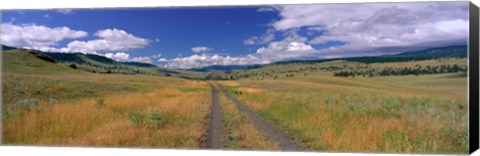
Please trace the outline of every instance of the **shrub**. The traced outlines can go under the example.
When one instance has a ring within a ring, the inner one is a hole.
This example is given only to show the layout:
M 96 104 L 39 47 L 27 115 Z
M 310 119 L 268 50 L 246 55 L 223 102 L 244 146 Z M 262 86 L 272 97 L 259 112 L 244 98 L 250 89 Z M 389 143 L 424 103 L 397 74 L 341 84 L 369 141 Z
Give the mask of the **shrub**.
M 83 89 L 83 92 L 86 93 L 90 94 L 94 94 L 94 90 L 91 88 L 87 87 Z
M 99 108 L 105 108 L 106 105 L 105 100 L 104 98 L 98 98 L 97 101 L 96 107 Z
M 141 124 L 143 122 L 144 118 L 143 114 L 135 112 L 133 112 L 129 114 L 129 118 L 132 123 L 132 124 L 136 125 L 137 124 Z
M 11 106 L 11 109 L 16 109 L 33 108 L 37 108 L 38 104 L 38 100 L 36 99 L 26 99 L 18 101 Z
M 71 64 L 68 66 L 74 69 L 77 69 L 77 66 L 74 64 Z
M 160 113 L 156 111 L 153 111 L 149 112 L 149 113 L 147 117 L 148 126 L 153 127 L 159 128 L 163 127 L 163 126 L 165 122 L 165 117 Z
M 132 125 L 141 126 L 145 126 L 151 128 L 161 128 L 165 125 L 166 121 L 166 119 L 164 115 L 162 113 L 155 110 L 152 110 L 148 112 L 131 112 L 129 115 L 130 123 L 131 121 Z
M 236 141 L 240 138 L 239 137 L 237 134 L 229 133 L 227 136 L 230 141 Z

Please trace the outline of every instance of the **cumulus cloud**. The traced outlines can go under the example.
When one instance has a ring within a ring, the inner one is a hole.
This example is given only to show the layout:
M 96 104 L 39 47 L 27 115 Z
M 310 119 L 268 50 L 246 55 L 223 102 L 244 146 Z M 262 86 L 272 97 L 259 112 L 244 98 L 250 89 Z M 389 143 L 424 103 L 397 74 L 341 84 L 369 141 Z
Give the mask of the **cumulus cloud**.
M 103 51 L 121 51 L 133 49 L 138 48 L 142 48 L 148 45 L 150 42 L 149 40 L 132 35 L 123 30 L 115 29 L 106 29 L 97 31 L 94 35 L 101 39 L 97 39 L 86 41 L 78 41 L 78 40 L 68 43 L 66 47 L 62 48 L 50 48 L 50 51 L 55 52 L 74 52 L 91 53 L 95 53 Z
M 160 53 L 158 54 L 153 55 L 150 57 L 156 59 L 161 58 L 162 54 Z
M 156 61 L 161 62 L 168 62 L 168 59 L 164 58 L 160 58 Z
M 63 14 L 67 15 L 68 14 L 72 14 L 73 13 L 73 9 L 58 9 L 57 12 Z
M 179 68 L 184 69 L 197 68 L 214 65 L 241 65 L 260 64 L 271 63 L 267 61 L 260 59 L 253 55 L 248 55 L 241 57 L 222 56 L 218 55 L 213 55 L 203 54 L 199 55 L 195 54 L 187 57 L 179 57 L 169 60 L 168 59 L 168 64 L 165 65 L 165 67 L 170 68 Z
M 106 53 L 104 56 L 108 58 L 112 59 L 116 61 L 123 62 L 136 62 L 149 63 L 153 63 L 152 58 L 144 56 L 142 57 L 134 57 L 132 58 L 131 59 L 130 54 L 123 52 L 119 52 L 115 53 Z
M 137 48 L 142 48 L 148 45 L 150 41 L 143 38 L 137 37 L 122 30 L 116 29 L 106 29 L 97 31 L 94 35 L 100 39 L 89 40 L 87 41 L 73 40 L 74 39 L 84 38 L 88 36 L 88 32 L 77 30 L 73 30 L 67 27 L 58 27 L 52 28 L 41 25 L 31 24 L 15 25 L 11 23 L 1 23 L 1 43 L 8 46 L 52 52 L 72 52 L 91 53 L 95 54 L 99 52 L 122 51 Z M 73 41 L 69 42 L 66 47 L 56 48 L 59 42 L 72 38 Z
M 52 19 L 52 18 L 49 14 L 45 14 L 43 17 L 47 19 Z
M 419 2 L 415 3 L 380 3 L 346 4 L 298 5 L 287 5 L 270 7 L 262 7 L 256 11 L 261 12 L 278 12 L 280 18 L 272 22 L 266 34 L 262 36 L 253 36 L 243 41 L 245 45 L 262 44 L 269 44 L 256 50 L 256 53 L 237 57 L 229 57 L 206 55 L 194 55 L 186 57 L 179 57 L 169 61 L 169 67 L 188 68 L 220 64 L 226 65 L 239 64 L 259 64 L 285 60 L 300 59 L 316 59 L 393 54 L 399 52 L 443 46 L 466 44 L 468 35 L 468 2 Z M 274 41 L 273 34 L 270 40 L 268 33 L 279 32 L 284 34 L 282 40 Z M 314 45 L 327 45 L 332 42 L 343 43 L 335 46 L 323 46 L 319 49 L 315 49 Z M 307 29 L 308 38 L 298 34 L 300 29 Z M 269 32 L 270 28 L 274 30 Z
M 129 58 L 129 54 L 128 54 L 124 52 L 119 52 L 115 53 L 107 53 L 106 52 L 105 57 L 118 61 L 127 61 Z
M 73 30 L 67 27 L 58 27 L 52 28 L 41 25 L 31 24 L 15 25 L 11 23 L 1 23 L 1 43 L 5 45 L 14 47 L 34 49 L 38 49 L 56 45 L 59 42 L 68 39 L 76 39 L 85 37 L 89 34 L 84 31 Z
M 329 50 L 349 52 L 348 55 L 367 54 L 380 54 L 380 50 L 385 53 L 392 52 L 400 52 L 399 50 L 424 48 L 453 45 L 458 44 L 466 44 L 468 33 L 468 3 L 464 2 L 429 2 L 425 3 L 376 3 L 354 4 L 333 4 L 311 5 L 290 5 L 282 6 L 279 12 L 281 19 L 272 23 L 272 26 L 278 31 L 286 31 L 306 27 L 311 30 L 326 31 L 308 42 L 310 44 L 324 44 L 330 41 L 336 41 L 345 42 L 345 45 Z M 324 53 L 329 51 L 327 48 Z
M 256 10 L 258 12 L 272 12 L 277 11 L 281 8 L 278 6 L 263 6 L 265 7 L 261 7 Z
M 268 32 L 263 35 L 259 37 L 257 36 L 253 36 L 243 41 L 244 44 L 246 45 L 263 44 L 267 43 L 273 40 L 275 36 L 274 35 L 272 31 L 266 31 Z
M 197 47 L 193 47 L 192 46 L 191 51 L 197 53 L 210 51 L 213 49 L 205 46 L 199 46 Z
M 299 58 L 303 57 L 307 55 L 311 55 L 314 51 L 314 48 L 310 45 L 304 43 L 298 42 L 292 42 L 281 41 L 277 42 L 273 42 L 268 45 L 268 47 L 263 47 L 258 49 L 256 53 L 257 56 L 261 58 L 266 59 L 270 61 L 278 61 L 287 60 L 291 58 Z

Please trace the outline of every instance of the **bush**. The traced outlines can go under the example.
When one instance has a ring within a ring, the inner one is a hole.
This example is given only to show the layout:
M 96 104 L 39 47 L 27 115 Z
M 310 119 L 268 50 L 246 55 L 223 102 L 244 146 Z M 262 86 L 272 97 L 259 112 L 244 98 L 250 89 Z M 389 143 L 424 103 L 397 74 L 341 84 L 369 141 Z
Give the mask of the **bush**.
M 142 123 L 144 119 L 143 114 L 135 112 L 133 112 L 129 114 L 129 118 L 133 125 L 134 123 L 134 125 Z
M 239 137 L 237 134 L 229 133 L 227 136 L 230 141 L 236 141 L 240 138 Z
M 33 108 L 37 108 L 38 104 L 38 100 L 36 99 L 26 99 L 18 101 L 11 106 L 11 109 L 18 109 L 31 108 L 29 109 Z
M 161 128 L 165 125 L 166 121 L 165 116 L 161 113 L 155 110 L 152 110 L 148 112 L 131 112 L 129 115 L 130 123 L 131 121 L 132 125 L 141 126 L 145 126 L 151 128 Z
M 68 66 L 74 69 L 78 69 L 79 68 L 75 65 L 77 64 L 71 64 Z
M 105 108 L 106 105 L 105 100 L 104 98 L 98 98 L 97 101 L 96 107 L 99 108 Z
M 148 114 L 147 118 L 148 126 L 153 127 L 159 128 L 163 127 L 163 126 L 165 122 L 165 117 L 160 113 L 156 111 L 152 111 Z

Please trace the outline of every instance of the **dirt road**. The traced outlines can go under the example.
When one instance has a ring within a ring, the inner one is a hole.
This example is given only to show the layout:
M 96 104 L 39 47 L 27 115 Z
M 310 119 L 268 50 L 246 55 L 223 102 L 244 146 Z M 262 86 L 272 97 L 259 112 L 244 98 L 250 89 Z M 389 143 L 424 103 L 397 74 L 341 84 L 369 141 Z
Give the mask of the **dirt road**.
M 222 140 L 223 132 L 222 121 L 221 123 L 222 114 L 218 98 L 218 91 L 216 87 L 211 83 L 210 82 L 210 86 L 212 90 L 212 104 L 211 109 L 210 120 L 208 130 L 206 145 L 207 148 L 214 149 L 219 149 L 223 147 Z
M 278 128 L 261 117 L 244 105 L 233 97 L 224 87 L 219 84 L 216 85 L 220 88 L 220 89 L 226 96 L 229 100 L 233 102 L 237 106 L 239 110 L 246 114 L 255 126 L 262 131 L 273 141 L 279 144 L 282 149 L 282 150 L 293 151 L 297 151 L 303 149 L 296 142 L 291 139 L 282 131 Z M 212 83 L 211 85 L 212 89 L 215 88 Z M 217 98 L 219 97 L 214 97 Z

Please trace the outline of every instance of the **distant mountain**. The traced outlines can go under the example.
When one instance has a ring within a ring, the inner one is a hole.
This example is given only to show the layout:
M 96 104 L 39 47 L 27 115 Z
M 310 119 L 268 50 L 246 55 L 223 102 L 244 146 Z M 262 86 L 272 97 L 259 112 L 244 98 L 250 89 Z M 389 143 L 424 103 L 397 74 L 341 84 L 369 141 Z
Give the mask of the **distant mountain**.
M 427 57 L 467 57 L 468 51 L 468 49 L 466 45 L 462 45 L 460 46 L 454 46 L 437 48 L 433 48 L 424 50 L 416 51 L 405 52 L 395 55 L 396 56 L 408 56 Z
M 463 45 L 459 46 L 454 46 L 444 47 L 425 49 L 426 50 L 410 51 L 404 52 L 394 55 L 389 55 L 369 57 L 365 57 L 349 58 L 343 60 L 352 61 L 353 61 L 365 63 L 371 63 L 394 62 L 417 61 L 423 60 L 439 58 L 448 57 L 467 57 L 467 55 L 468 51 L 467 46 Z
M 90 54 L 74 53 L 59 53 L 43 52 L 34 50 L 20 49 L 10 47 L 2 45 L 3 51 L 2 49 L 3 57 L 4 71 L 15 73 L 84 73 L 88 72 L 95 73 L 120 74 L 142 74 L 162 76 L 174 76 L 192 79 L 200 79 L 205 77 L 206 73 L 186 70 L 174 69 L 169 69 L 146 63 L 132 62 L 118 62 L 109 58 L 102 56 Z
M 159 67 L 151 64 L 135 62 L 118 62 L 109 58 L 102 56 L 92 54 L 72 53 L 43 53 L 51 57 L 58 62 L 73 66 L 76 68 L 87 71 L 97 73 L 108 73 L 131 74 L 141 74 L 158 75 L 162 76 L 171 75 L 171 74 L 158 69 Z
M 303 63 L 318 63 L 337 60 L 353 61 L 357 62 L 368 63 L 394 62 L 414 61 L 430 59 L 434 58 L 451 57 L 467 57 L 468 50 L 466 45 L 461 45 L 457 46 L 453 46 L 434 48 L 427 49 L 423 50 L 402 52 L 398 54 L 393 55 L 371 56 L 362 57 L 342 58 L 323 59 L 317 60 L 298 60 L 288 61 L 276 62 L 271 64 L 255 66 L 255 68 L 259 68 L 263 66 L 280 64 Z
M 102 56 L 90 54 L 74 53 L 55 53 L 45 52 L 43 53 L 51 57 L 57 61 L 63 63 L 68 63 L 85 64 L 92 61 L 101 63 L 106 64 L 116 64 L 116 61 L 113 60 Z
M 1 45 L 1 49 L 4 50 L 11 50 L 18 49 L 13 47 L 2 45 Z
M 213 65 L 211 66 L 210 66 L 199 68 L 190 69 L 190 70 L 195 71 L 201 72 L 216 71 L 221 71 L 238 70 L 242 70 L 250 68 L 253 65 Z
M 144 67 L 148 68 L 153 67 L 158 67 L 155 65 L 147 63 L 135 62 L 119 62 L 126 65 L 128 65 L 138 67 Z
M 455 46 L 435 48 L 415 51 L 409 51 L 393 55 L 349 58 L 341 58 L 317 60 L 298 60 L 279 62 L 263 65 L 216 65 L 200 68 L 186 70 L 176 69 L 170 69 L 156 66 L 152 64 L 135 62 L 118 62 L 109 58 L 102 56 L 90 54 L 74 53 L 51 53 L 32 50 L 19 49 L 2 45 L 4 56 L 5 71 L 14 70 L 23 73 L 34 73 L 44 71 L 54 71 L 70 73 L 73 71 L 86 71 L 96 73 L 136 74 L 143 74 L 165 76 L 174 76 L 193 79 L 200 79 L 204 78 L 212 73 L 236 70 L 247 70 L 285 64 L 302 64 L 328 62 L 328 61 L 341 60 L 368 63 L 397 62 L 426 60 L 427 59 L 447 57 L 466 57 L 468 52 L 467 46 Z M 37 64 L 33 66 L 30 62 L 33 62 Z
M 44 53 L 55 59 L 62 63 L 69 64 L 75 64 L 80 69 L 92 72 L 101 73 L 107 73 L 130 74 L 142 74 L 164 76 L 174 76 L 188 78 L 197 78 L 202 77 L 206 74 L 192 71 L 173 69 L 169 69 L 161 67 L 152 64 L 137 62 L 118 62 L 109 58 L 102 56 L 90 54 L 74 53 Z

